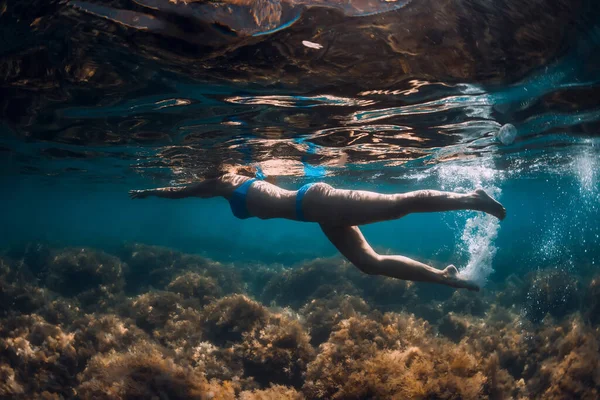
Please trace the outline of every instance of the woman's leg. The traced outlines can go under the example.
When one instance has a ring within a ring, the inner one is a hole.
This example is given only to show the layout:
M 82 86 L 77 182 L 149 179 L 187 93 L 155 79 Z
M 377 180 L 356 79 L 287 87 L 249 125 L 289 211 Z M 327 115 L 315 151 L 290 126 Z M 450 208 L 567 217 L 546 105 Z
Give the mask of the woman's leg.
M 422 190 L 401 194 L 382 194 L 366 191 L 345 190 L 335 189 L 325 184 L 318 184 L 309 190 L 304 197 L 303 204 L 304 213 L 306 220 L 332 226 L 354 226 L 401 218 L 409 213 L 424 212 L 434 212 L 458 210 L 472 210 L 486 212 L 502 220 L 505 216 L 506 212 L 503 206 L 481 190 L 466 194 L 428 190 Z
M 357 226 L 331 226 L 321 225 L 322 230 L 335 247 L 353 264 L 362 271 L 368 274 L 380 275 L 405 280 L 418 281 L 435 283 L 478 291 L 479 287 L 475 283 L 459 278 L 458 272 L 454 266 L 449 266 L 443 270 L 439 270 L 409 258 L 401 256 L 394 256 L 380 255 L 375 252 L 366 240 Z

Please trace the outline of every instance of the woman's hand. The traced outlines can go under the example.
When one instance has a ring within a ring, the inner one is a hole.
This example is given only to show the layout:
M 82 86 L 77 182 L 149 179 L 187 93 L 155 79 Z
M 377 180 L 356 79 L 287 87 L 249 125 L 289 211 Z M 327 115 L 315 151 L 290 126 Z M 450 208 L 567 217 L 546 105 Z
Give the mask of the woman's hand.
M 142 199 L 150 196 L 154 194 L 154 189 L 148 189 L 146 190 L 130 190 L 129 193 L 130 198 L 135 199 Z

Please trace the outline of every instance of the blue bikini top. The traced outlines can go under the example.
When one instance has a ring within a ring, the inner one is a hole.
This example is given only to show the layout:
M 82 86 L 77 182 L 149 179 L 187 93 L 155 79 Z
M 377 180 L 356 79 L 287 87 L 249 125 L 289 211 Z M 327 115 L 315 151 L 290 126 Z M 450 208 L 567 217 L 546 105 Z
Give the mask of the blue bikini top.
M 233 193 L 229 201 L 232 212 L 234 216 L 240 219 L 246 219 L 254 216 L 247 210 L 247 194 L 250 187 L 257 179 L 250 179 L 239 186 Z M 303 186 L 298 190 L 296 198 L 296 219 L 299 221 L 305 221 L 302 206 L 303 197 L 314 183 L 310 183 Z

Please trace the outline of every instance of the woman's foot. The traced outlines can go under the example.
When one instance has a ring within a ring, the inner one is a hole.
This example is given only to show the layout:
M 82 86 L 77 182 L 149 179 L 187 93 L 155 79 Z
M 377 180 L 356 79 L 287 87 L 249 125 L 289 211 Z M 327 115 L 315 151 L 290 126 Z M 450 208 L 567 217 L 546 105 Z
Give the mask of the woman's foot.
M 506 215 L 506 209 L 497 201 L 490 196 L 482 189 L 477 189 L 473 194 L 478 204 L 478 210 L 485 212 L 492 215 L 496 217 L 500 220 L 504 219 Z
M 452 287 L 459 288 L 465 288 L 469 290 L 475 291 L 479 291 L 480 287 L 475 283 L 469 280 L 460 277 L 457 269 L 454 265 L 450 265 L 443 270 L 444 281 L 442 283 Z

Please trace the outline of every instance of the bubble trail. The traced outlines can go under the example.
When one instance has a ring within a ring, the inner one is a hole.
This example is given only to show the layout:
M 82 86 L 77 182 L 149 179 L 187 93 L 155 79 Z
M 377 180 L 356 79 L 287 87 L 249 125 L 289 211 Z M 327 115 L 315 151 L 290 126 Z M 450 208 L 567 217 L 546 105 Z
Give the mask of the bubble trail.
M 494 243 L 501 225 L 496 217 L 481 213 L 466 220 L 459 239 L 459 250 L 469 258 L 465 266 L 458 267 L 461 276 L 475 282 L 481 286 L 485 285 L 489 276 L 494 272 L 492 264 L 497 249 Z M 475 165 L 471 164 L 459 165 L 440 165 L 438 171 L 438 177 L 441 187 L 445 190 L 464 192 L 469 192 L 481 187 L 491 196 L 497 199 L 501 193 L 500 185 L 502 178 L 500 172 L 480 162 Z

